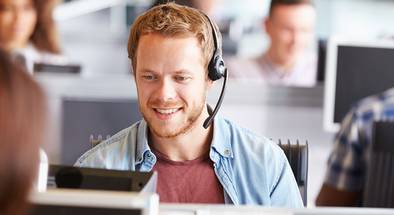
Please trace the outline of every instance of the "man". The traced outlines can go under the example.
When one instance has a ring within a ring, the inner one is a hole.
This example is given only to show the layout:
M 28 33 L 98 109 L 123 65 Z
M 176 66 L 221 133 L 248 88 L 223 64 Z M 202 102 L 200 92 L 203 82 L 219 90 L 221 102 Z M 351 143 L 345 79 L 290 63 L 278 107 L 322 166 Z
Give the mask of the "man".
M 273 84 L 278 84 L 300 86 L 313 86 L 316 81 L 316 61 L 315 57 L 307 55 L 306 50 L 313 40 L 314 34 L 315 16 L 316 16 L 312 0 L 272 0 L 269 11 L 269 15 L 265 22 L 265 27 L 267 34 L 271 41 L 270 45 L 266 53 L 257 59 L 264 77 L 269 82 Z
M 234 68 L 235 72 L 232 77 L 240 80 L 245 79 L 249 80 L 258 79 L 268 84 L 277 85 L 309 87 L 315 86 L 316 81 L 316 54 L 306 50 L 311 47 L 314 36 L 315 17 L 316 17 L 314 6 L 311 0 L 272 0 L 269 9 L 269 14 L 264 23 L 265 30 L 270 40 L 269 46 L 266 52 L 260 56 L 256 58 L 245 60 L 233 60 L 229 68 Z
M 367 166 L 368 161 L 367 150 L 372 143 L 372 130 L 374 121 L 394 119 L 394 89 L 390 89 L 380 94 L 368 97 L 362 100 L 354 106 L 344 119 L 341 125 L 341 129 L 337 135 L 334 148 L 329 158 L 327 171 L 325 180 L 315 204 L 322 206 L 356 206 L 360 205 L 364 186 L 366 178 Z
M 215 33 L 207 16 L 195 9 L 169 3 L 154 7 L 136 19 L 130 31 L 128 50 L 134 73 L 140 111 L 143 116 L 143 120 L 120 132 L 86 153 L 76 162 L 77 166 L 140 171 L 157 171 L 159 176 L 158 181 L 158 192 L 162 202 L 256 204 L 272 206 L 301 207 L 302 203 L 297 186 L 286 158 L 280 148 L 267 139 L 258 137 L 250 132 L 216 116 L 212 125 L 204 129 L 203 124 L 209 115 L 206 100 L 207 93 L 213 83 L 208 76 L 207 70 L 214 52 L 220 51 L 221 42 L 219 33 Z

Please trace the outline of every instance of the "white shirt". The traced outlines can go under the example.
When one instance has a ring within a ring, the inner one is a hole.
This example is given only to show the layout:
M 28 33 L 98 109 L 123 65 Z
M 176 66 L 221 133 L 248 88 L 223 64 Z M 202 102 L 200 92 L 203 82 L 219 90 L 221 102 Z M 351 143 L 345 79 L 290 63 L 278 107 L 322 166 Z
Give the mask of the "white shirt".
M 274 85 L 305 87 L 312 87 L 316 84 L 317 78 L 317 58 L 313 55 L 306 55 L 301 57 L 289 71 L 285 71 L 271 61 L 266 54 L 265 54 L 255 58 L 245 59 L 231 58 L 226 61 L 229 72 L 230 78 L 242 82 L 259 82 Z

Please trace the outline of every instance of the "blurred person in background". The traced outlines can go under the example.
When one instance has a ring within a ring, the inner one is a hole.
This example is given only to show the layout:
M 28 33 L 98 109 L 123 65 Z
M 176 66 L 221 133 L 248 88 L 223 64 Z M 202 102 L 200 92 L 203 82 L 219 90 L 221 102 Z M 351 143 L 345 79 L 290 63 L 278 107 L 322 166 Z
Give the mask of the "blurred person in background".
M 371 157 L 370 152 L 372 147 L 374 136 L 373 126 L 375 122 L 384 121 L 389 121 L 394 119 L 394 88 L 390 88 L 380 93 L 366 97 L 353 105 L 341 123 L 340 129 L 335 138 L 334 146 L 330 154 L 327 164 L 327 168 L 325 178 L 319 194 L 316 200 L 316 206 L 338 206 L 342 207 L 349 206 L 361 206 L 363 202 L 363 197 L 364 189 L 367 180 L 368 166 Z M 375 199 L 379 199 L 377 195 Z
M 23 66 L 16 64 L 6 52 L 0 50 L 0 179 L 0 214 L 7 214 L 25 214 L 27 207 L 27 199 L 38 171 L 39 157 L 39 147 L 43 140 L 43 130 L 45 122 L 44 116 L 45 110 L 44 95 L 41 89 L 24 70 Z
M 313 44 L 316 13 L 312 0 L 272 0 L 269 9 L 269 16 L 264 20 L 264 25 L 267 35 L 270 39 L 270 43 L 266 52 L 256 58 L 248 59 L 229 60 L 229 73 L 234 78 L 252 80 L 252 79 L 262 81 L 269 84 L 276 85 L 307 87 L 311 87 L 315 85 L 316 79 L 317 64 L 316 53 L 308 52 L 308 48 Z
M 219 0 L 156 0 L 152 6 L 155 6 L 169 2 L 173 2 L 177 4 L 195 8 L 203 12 L 208 15 L 211 19 L 215 21 L 218 26 L 222 36 L 223 50 L 223 54 L 225 57 L 234 55 L 238 52 L 238 48 L 240 40 L 244 33 L 244 27 L 245 29 L 244 23 L 235 16 L 224 13 L 225 1 Z
M 29 72 L 33 72 L 33 66 L 35 62 L 46 63 L 56 63 L 61 62 L 64 60 L 60 55 L 60 47 L 58 34 L 53 17 L 53 10 L 58 0 L 0 0 L 0 47 L 8 52 L 12 53 L 18 60 L 26 66 Z

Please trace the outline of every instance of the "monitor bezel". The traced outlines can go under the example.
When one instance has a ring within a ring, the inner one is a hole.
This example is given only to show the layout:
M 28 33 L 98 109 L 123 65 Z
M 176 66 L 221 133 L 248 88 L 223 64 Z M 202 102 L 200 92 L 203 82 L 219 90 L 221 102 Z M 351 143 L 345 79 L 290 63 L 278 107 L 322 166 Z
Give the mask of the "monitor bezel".
M 63 184 L 62 187 L 56 184 L 56 180 L 57 174 L 61 171 L 66 170 L 65 174 L 71 170 L 74 170 L 81 174 L 82 178 L 89 177 L 99 177 L 108 178 L 107 181 L 111 178 L 130 181 L 130 186 L 126 189 L 118 190 L 114 190 L 104 186 L 99 187 L 88 184 L 82 180 L 79 187 L 71 188 L 73 189 L 98 190 L 120 191 L 133 192 L 155 192 L 157 184 L 157 172 L 125 171 L 126 170 L 110 169 L 96 168 L 64 165 L 54 164 L 50 164 L 48 168 L 48 174 L 47 178 L 48 183 L 53 182 L 54 187 L 47 186 L 50 188 L 55 189 L 70 188 Z M 74 174 L 74 171 L 69 173 Z M 143 188 L 138 186 L 143 185 Z
M 328 132 L 338 132 L 340 128 L 340 123 L 334 123 L 334 114 L 336 87 L 337 69 L 337 65 L 338 47 L 341 46 L 364 47 L 367 48 L 387 48 L 394 49 L 394 41 L 387 40 L 367 39 L 362 39 L 358 40 L 341 37 L 331 37 L 328 39 L 327 46 L 326 64 L 325 73 L 325 83 L 323 105 L 323 129 Z

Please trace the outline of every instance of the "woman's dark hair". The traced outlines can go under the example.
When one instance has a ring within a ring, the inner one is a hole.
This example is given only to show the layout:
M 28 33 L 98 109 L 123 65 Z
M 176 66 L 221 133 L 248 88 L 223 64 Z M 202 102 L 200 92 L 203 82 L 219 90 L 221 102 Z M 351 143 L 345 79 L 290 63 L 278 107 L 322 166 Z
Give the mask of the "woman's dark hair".
M 30 40 L 38 50 L 49 52 L 55 54 L 59 54 L 61 50 L 59 41 L 59 37 L 55 22 L 53 18 L 53 11 L 58 1 L 56 0 L 33 0 L 34 4 L 37 14 L 37 22 L 34 30 Z
M 25 214 L 27 207 L 27 198 L 36 176 L 39 160 L 39 147 L 43 140 L 42 132 L 45 123 L 45 119 L 44 115 L 46 107 L 44 95 L 42 90 L 39 86 L 25 70 L 22 66 L 17 64 L 4 52 L 0 50 L 0 214 Z

